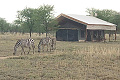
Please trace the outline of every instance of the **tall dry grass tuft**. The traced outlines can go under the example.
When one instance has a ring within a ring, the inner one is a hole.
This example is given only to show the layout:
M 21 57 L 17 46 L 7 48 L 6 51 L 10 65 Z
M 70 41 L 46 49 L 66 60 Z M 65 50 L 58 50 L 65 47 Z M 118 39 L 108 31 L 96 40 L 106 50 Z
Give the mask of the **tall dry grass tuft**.
M 106 55 L 110 54 L 108 55 L 115 54 L 119 54 L 120 52 L 120 45 L 113 45 L 115 46 L 111 45 L 113 46 L 107 45 L 90 45 L 88 46 L 87 46 L 83 48 L 82 47 L 77 50 L 74 50 L 73 53 L 81 53 L 94 54 L 99 54 L 102 55 L 100 54 L 105 55 L 108 54 Z
M 103 54 L 109 54 L 120 53 L 119 48 L 120 50 L 120 47 L 115 47 L 111 46 L 113 47 L 109 46 L 88 46 L 90 47 L 86 47 L 85 52 L 90 53 Z

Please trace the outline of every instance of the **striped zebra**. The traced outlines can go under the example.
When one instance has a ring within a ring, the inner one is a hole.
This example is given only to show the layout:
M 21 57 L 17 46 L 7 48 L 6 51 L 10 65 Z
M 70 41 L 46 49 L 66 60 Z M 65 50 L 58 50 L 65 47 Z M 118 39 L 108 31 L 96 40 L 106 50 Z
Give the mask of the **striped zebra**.
M 47 52 L 49 47 L 50 52 L 52 49 L 52 39 L 49 37 L 44 37 L 46 38 L 42 38 L 39 43 L 38 46 L 38 52 L 41 52 L 41 50 L 42 49 L 42 51 L 44 51 L 44 47 L 47 46 Z M 41 48 L 41 47 L 42 47 L 42 48 Z
M 28 55 L 31 49 L 32 46 L 33 50 L 33 55 L 34 53 L 34 47 L 35 49 L 34 40 L 30 38 L 28 39 L 21 39 L 17 41 L 14 47 L 14 51 L 13 55 L 15 55 L 17 51 L 17 48 L 20 46 L 22 49 L 21 56 L 23 51 L 25 55 L 25 53 L 24 48 L 27 47 L 25 48 L 29 48 Z
M 52 45 L 52 50 L 55 50 L 56 48 L 56 38 L 51 38 L 52 40 L 52 44 L 51 47 Z

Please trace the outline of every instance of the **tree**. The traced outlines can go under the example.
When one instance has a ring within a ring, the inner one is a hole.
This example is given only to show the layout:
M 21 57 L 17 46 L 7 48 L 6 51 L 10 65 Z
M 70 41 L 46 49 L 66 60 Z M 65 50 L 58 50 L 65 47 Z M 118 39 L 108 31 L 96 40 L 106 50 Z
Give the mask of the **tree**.
M 0 18 L 0 30 L 3 35 L 4 32 L 8 32 L 9 28 L 9 23 L 7 23 L 7 22 L 4 18 Z
M 20 11 L 18 11 L 18 18 L 17 16 L 18 20 L 16 21 L 20 22 L 20 25 L 28 28 L 29 30 L 30 36 L 31 38 L 32 29 L 33 31 L 34 21 L 34 12 L 35 10 L 31 8 L 25 8 L 24 10 Z
M 119 13 L 115 15 L 113 19 L 113 23 L 117 25 L 117 32 L 119 32 L 120 34 L 120 13 Z
M 55 26 L 50 26 L 51 23 L 54 24 L 56 23 L 53 23 L 54 17 L 53 10 L 54 12 L 54 6 L 48 5 L 42 5 L 44 6 L 40 6 L 37 10 L 37 16 L 36 14 L 37 18 L 36 16 L 37 22 L 38 20 L 40 24 L 38 28 L 39 28 L 39 29 L 38 29 L 40 33 L 40 30 L 41 29 L 46 32 L 46 38 L 49 31 L 49 27 L 53 27 Z
M 105 9 L 101 10 L 93 8 L 89 9 L 89 7 L 86 12 L 90 14 L 88 15 L 92 15 L 93 16 L 101 19 L 109 22 L 112 22 L 114 17 L 117 13 L 116 11 Z
M 56 27 L 52 25 L 52 26 L 49 25 L 54 24 L 56 23 L 54 19 L 54 13 L 53 15 L 54 8 L 53 10 L 54 6 L 48 5 L 42 5 L 44 6 L 40 6 L 40 7 L 36 9 L 30 8 L 26 8 L 23 10 L 22 11 L 18 11 L 18 18 L 17 16 L 18 20 L 15 21 L 19 22 L 16 24 L 21 24 L 19 25 L 23 26 L 24 29 L 27 28 L 29 29 L 30 36 L 31 38 L 31 32 L 33 32 L 33 31 L 41 33 L 42 32 L 46 32 L 46 37 L 49 30 L 49 27 Z

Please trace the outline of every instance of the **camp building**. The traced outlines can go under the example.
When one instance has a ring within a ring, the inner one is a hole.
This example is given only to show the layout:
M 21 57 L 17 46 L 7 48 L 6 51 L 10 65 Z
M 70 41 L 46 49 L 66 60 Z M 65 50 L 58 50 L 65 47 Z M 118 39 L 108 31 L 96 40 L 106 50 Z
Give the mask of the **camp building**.
M 115 38 L 116 40 L 116 25 L 105 21 L 92 16 L 79 15 L 71 14 L 61 14 L 57 16 L 57 19 L 60 26 L 59 27 L 58 31 L 56 33 L 56 39 L 59 41 L 100 41 L 105 40 L 105 30 L 112 31 L 114 31 L 115 33 Z

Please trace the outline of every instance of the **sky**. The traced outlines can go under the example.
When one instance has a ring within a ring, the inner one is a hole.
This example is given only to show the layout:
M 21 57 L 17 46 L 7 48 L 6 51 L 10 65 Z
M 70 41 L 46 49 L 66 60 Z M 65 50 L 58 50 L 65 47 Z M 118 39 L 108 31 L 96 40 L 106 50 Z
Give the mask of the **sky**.
M 0 0 L 0 17 L 2 18 L 6 18 L 4 19 L 8 21 L 7 22 L 11 23 L 18 18 L 16 18 L 17 14 L 17 11 L 25 9 L 26 7 L 33 8 L 37 8 L 42 5 L 45 4 L 46 6 L 46 4 L 50 5 L 54 5 L 54 12 L 55 16 L 56 16 L 62 13 L 67 14 L 72 14 L 87 15 L 86 10 L 88 8 L 103 9 L 110 9 L 114 10 L 118 12 L 120 12 L 120 5 L 119 7 L 120 0 Z

